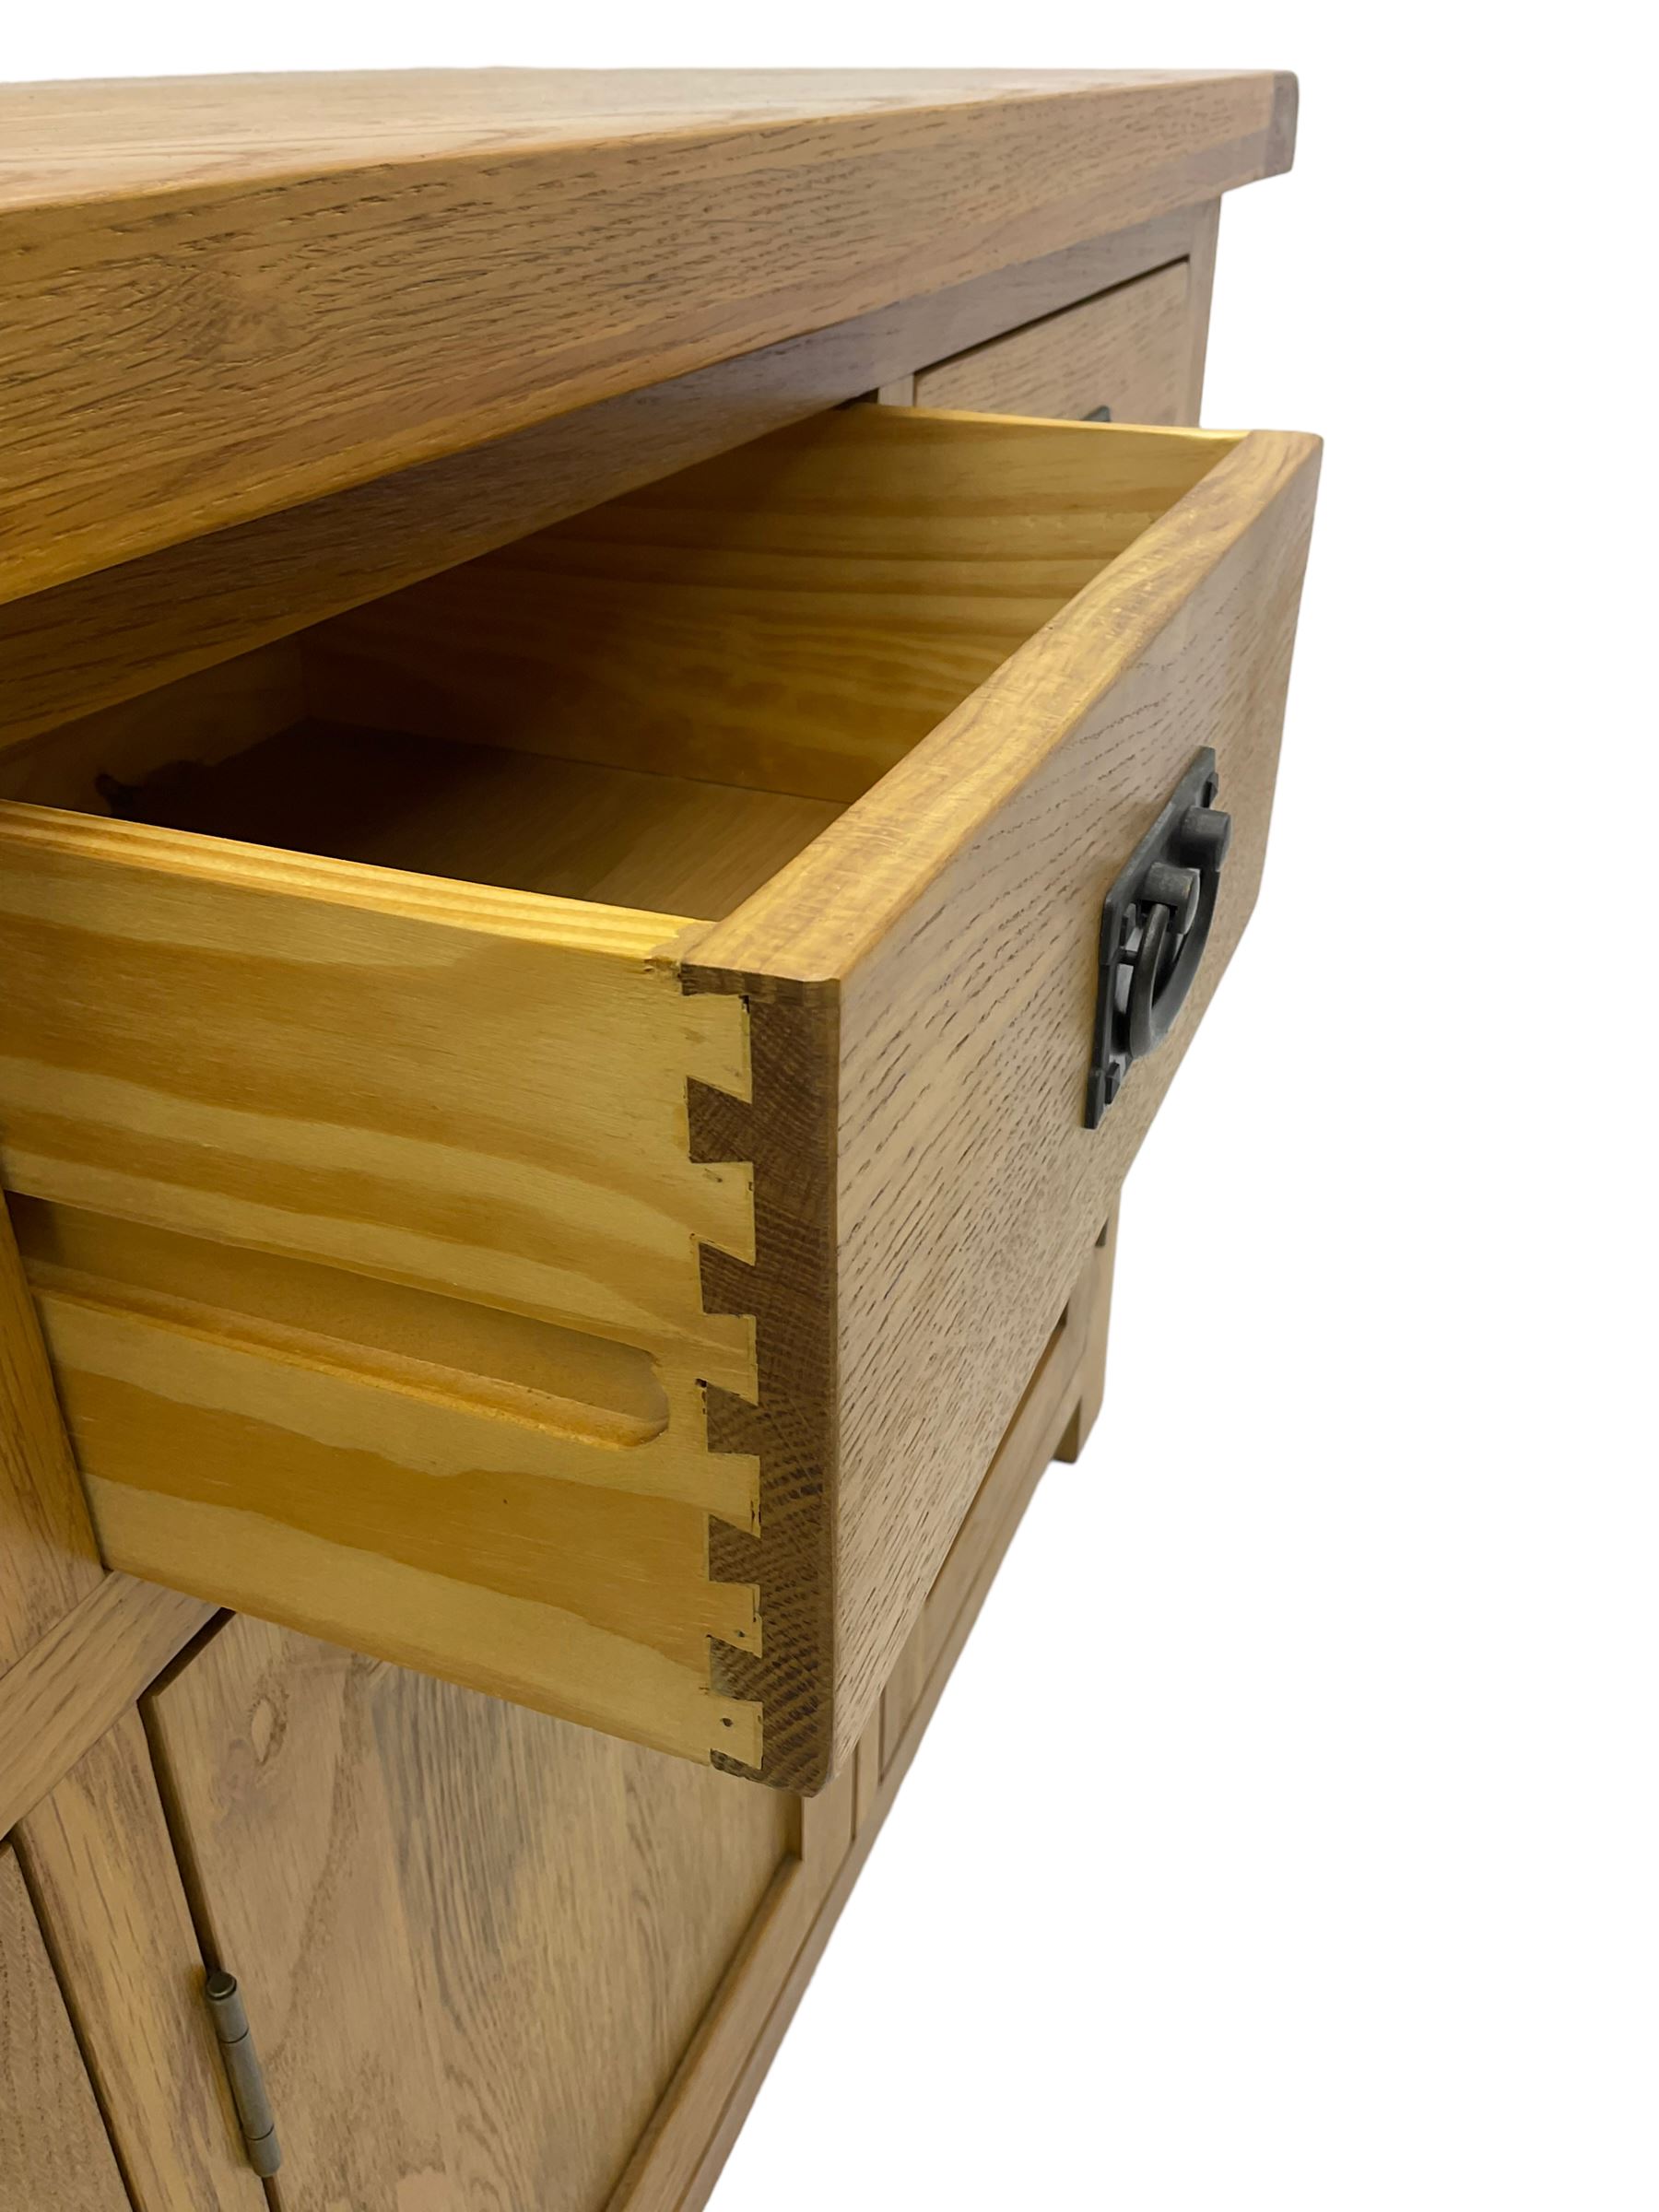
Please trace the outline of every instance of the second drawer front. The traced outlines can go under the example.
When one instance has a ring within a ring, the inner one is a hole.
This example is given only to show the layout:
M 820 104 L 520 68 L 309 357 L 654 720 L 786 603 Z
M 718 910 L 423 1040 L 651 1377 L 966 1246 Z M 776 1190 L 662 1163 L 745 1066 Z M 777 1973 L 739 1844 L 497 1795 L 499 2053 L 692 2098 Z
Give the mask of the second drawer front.
M 1149 273 L 916 374 L 914 403 L 924 406 L 1082 420 L 1108 408 L 1112 421 L 1167 425 L 1197 420 L 1198 308 L 1186 260 Z

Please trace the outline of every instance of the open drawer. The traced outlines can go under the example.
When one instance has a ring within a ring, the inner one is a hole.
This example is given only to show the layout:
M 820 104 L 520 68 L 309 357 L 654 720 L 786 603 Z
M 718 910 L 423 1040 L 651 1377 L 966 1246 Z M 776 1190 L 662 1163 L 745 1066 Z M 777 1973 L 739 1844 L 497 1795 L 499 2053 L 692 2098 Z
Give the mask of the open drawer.
M 858 1737 L 1254 900 L 1317 469 L 1314 441 L 854 408 L 821 418 L 0 757 L 0 1163 L 106 1557 L 137 1574 L 636 1739 L 810 1791 Z M 1132 1071 L 1097 1128 L 1084 1126 L 1102 897 L 1199 747 L 1211 747 L 1235 833 L 1201 971 L 1166 1043 Z

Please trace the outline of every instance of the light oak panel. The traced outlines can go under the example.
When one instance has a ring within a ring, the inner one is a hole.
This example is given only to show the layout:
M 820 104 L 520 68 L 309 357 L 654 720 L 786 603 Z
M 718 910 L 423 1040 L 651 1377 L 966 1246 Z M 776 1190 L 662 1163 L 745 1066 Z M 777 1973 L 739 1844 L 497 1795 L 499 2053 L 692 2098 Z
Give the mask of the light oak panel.
M 1004 74 L 923 78 L 712 76 L 594 78 L 564 72 L 16 87 L 0 93 L 0 270 L 8 300 L 0 366 L 17 381 L 1 487 L 0 595 L 8 598 L 524 427 L 528 423 L 1199 202 L 1289 164 L 1295 80 L 1267 74 Z M 386 149 L 366 161 L 361 131 Z
M 401 2212 L 414 2204 L 486 2203 L 585 2212 L 603 2204 L 771 1889 L 794 1868 L 798 1811 L 790 1800 L 238 1618 L 148 1700 L 148 1712 L 214 1948 L 241 1981 L 282 2134 L 284 2212 Z
M 1106 406 L 1116 423 L 1164 425 L 1196 419 L 1186 408 L 1194 304 L 1188 265 L 1182 260 L 920 372 L 914 381 L 914 404 L 929 408 L 1005 411 L 1019 415 L 1081 419 Z
M 241 2136 L 202 1993 L 203 1965 L 136 1710 L 127 1712 L 18 1827 L 15 1839 L 136 2212 L 266 2212 L 265 2192 L 244 2160 Z
M 130 2212 L 130 2205 L 13 1850 L 0 1843 L 0 2205 L 53 2212 Z

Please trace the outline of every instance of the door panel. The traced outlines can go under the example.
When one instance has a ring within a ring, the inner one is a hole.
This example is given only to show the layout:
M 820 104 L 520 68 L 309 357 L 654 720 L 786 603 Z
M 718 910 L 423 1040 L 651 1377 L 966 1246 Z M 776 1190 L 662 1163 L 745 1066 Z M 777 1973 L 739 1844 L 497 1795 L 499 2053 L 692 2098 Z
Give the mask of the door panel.
M 204 1995 L 202 1961 L 140 1719 L 130 1708 L 18 1826 L 14 1839 L 138 2212 L 265 2212 L 263 2187 L 248 2165 Z
M 14 1850 L 0 1843 L 0 2206 L 34 2207 L 36 2212 L 130 2212 L 130 2206 Z
M 587 2212 L 606 2202 L 775 1877 L 793 1865 L 800 1812 L 793 1799 L 237 1616 L 147 1702 L 152 1732 L 170 1781 L 182 1849 L 194 1865 L 208 1942 L 241 1982 L 277 2118 L 284 2212 L 433 2212 L 457 2205 L 536 2206 L 539 2212 Z

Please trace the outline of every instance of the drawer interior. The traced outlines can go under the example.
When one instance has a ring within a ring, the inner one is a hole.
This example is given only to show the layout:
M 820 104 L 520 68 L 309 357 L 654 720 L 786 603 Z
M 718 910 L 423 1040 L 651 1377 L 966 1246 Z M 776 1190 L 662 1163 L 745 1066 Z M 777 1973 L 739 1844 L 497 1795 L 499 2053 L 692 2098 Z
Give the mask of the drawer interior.
M 491 744 L 335 720 L 309 713 L 216 764 L 171 767 L 153 782 L 113 794 L 122 812 L 152 824 L 359 863 L 698 919 L 719 919 L 758 888 L 842 810 L 842 802 L 594 763 Z
M 724 918 L 779 872 L 1217 462 L 1227 441 L 1201 436 L 863 406 L 831 414 L 613 501 L 515 544 L 0 755 L 0 795 L 290 852 L 695 920 Z

